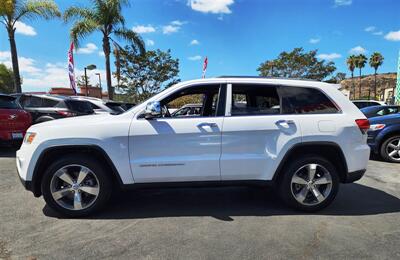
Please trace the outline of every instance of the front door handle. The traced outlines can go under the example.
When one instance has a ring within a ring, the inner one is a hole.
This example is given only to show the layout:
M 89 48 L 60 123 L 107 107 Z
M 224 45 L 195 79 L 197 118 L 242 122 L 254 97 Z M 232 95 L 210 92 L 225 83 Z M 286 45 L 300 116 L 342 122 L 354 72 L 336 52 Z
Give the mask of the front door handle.
M 219 126 L 215 123 L 211 123 L 203 122 L 205 123 L 201 123 L 197 126 L 200 127 L 209 127 L 214 128 Z
M 279 120 L 275 122 L 277 123 L 275 124 L 282 125 L 292 125 L 296 123 L 292 120 Z

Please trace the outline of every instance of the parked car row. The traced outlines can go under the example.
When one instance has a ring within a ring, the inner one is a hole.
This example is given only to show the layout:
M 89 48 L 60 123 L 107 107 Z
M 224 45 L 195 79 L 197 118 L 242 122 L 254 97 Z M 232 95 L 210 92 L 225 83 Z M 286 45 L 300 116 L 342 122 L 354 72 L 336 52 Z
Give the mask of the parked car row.
M 131 108 L 134 104 L 102 100 L 97 98 L 74 96 L 64 96 L 41 94 L 42 95 L 21 93 L 9 95 L 0 94 L 0 142 L 5 143 L 21 143 L 26 131 L 31 125 L 57 119 L 94 114 L 102 114 L 106 113 L 115 114 L 120 114 Z
M 373 154 L 379 156 L 386 161 L 391 162 L 400 163 L 400 106 L 388 105 L 381 101 L 369 100 L 354 100 L 352 101 L 369 120 L 370 124 L 370 129 L 369 127 L 367 142 L 370 147 Z

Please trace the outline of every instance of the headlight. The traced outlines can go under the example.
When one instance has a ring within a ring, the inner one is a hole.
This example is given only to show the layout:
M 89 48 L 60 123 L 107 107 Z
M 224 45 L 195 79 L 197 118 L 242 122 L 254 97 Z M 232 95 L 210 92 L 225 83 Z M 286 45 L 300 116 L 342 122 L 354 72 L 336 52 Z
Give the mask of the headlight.
M 369 131 L 375 131 L 383 129 L 385 126 L 385 124 L 373 124 L 371 125 L 370 126 Z
M 36 135 L 36 133 L 31 132 L 27 132 L 24 138 L 24 141 L 22 141 L 26 144 L 31 144 L 33 141 Z

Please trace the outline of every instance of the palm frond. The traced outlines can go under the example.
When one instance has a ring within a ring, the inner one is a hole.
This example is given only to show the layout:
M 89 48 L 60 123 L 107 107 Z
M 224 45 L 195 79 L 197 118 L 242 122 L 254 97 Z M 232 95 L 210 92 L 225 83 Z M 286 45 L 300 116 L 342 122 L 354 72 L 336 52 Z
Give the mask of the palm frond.
M 98 25 L 95 21 L 88 19 L 83 19 L 83 20 L 76 22 L 72 27 L 70 31 L 71 35 L 71 39 L 74 43 L 77 49 L 80 45 L 80 40 L 85 38 L 87 36 L 93 32 L 98 29 Z
M 115 36 L 116 36 L 120 39 L 125 41 L 134 46 L 138 48 L 141 54 L 143 54 L 146 52 L 145 48 L 145 44 L 143 40 L 140 35 L 135 32 L 131 30 L 128 30 L 124 28 L 119 28 L 113 31 L 113 32 Z
M 15 15 L 14 22 L 19 20 L 21 18 L 30 19 L 43 18 L 47 20 L 56 17 L 61 17 L 61 14 L 56 3 L 52 0 L 41 0 L 39 1 L 31 0 L 21 4 L 19 7 L 17 4 L 15 11 Z
M 71 6 L 73 7 L 70 7 L 64 12 L 63 17 L 64 22 L 67 22 L 72 20 L 81 19 L 90 19 L 94 20 L 95 14 L 91 9 L 83 7 Z

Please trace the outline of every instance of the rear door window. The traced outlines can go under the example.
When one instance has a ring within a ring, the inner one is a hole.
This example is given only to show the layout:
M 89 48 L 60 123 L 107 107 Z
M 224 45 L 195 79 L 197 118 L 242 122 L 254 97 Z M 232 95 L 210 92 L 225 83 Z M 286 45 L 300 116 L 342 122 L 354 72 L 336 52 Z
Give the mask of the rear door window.
M 83 113 L 94 113 L 94 112 L 90 103 L 86 101 L 70 100 L 66 100 L 65 102 L 68 108 L 73 111 Z
M 232 116 L 253 115 L 265 115 L 280 114 L 280 100 L 278 95 L 277 88 L 274 86 L 251 84 L 234 84 L 232 87 L 232 101 L 231 114 Z
M 279 88 L 279 92 L 281 96 L 282 100 L 282 114 L 320 114 L 337 113 L 340 111 L 335 104 L 321 91 L 317 89 L 304 87 L 294 87 L 284 86 Z

